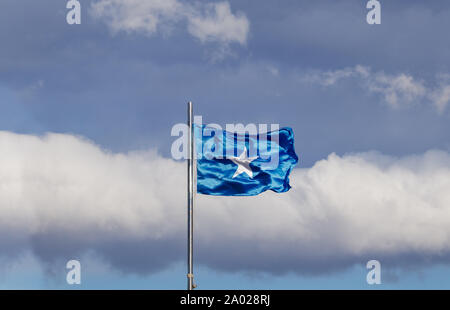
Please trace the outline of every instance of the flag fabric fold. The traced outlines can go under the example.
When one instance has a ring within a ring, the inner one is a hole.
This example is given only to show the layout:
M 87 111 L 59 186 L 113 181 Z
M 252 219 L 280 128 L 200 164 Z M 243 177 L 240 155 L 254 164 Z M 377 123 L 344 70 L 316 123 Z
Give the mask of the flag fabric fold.
M 206 126 L 196 126 L 195 133 L 197 156 L 197 192 L 201 194 L 223 196 L 248 196 L 257 195 L 268 190 L 280 193 L 288 191 L 291 187 L 289 183 L 289 174 L 297 163 L 298 159 L 294 147 L 294 135 L 291 128 L 284 128 L 266 133 L 253 135 L 245 134 L 241 135 L 220 130 L 211 129 Z

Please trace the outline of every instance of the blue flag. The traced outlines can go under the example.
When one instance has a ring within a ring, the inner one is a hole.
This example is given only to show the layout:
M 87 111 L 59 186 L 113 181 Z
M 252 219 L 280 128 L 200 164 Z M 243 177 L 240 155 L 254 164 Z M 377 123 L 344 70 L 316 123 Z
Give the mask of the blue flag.
M 289 174 L 298 161 L 294 148 L 294 136 L 291 128 L 284 128 L 262 134 L 251 135 L 228 132 L 218 129 L 204 126 L 195 128 L 197 156 L 197 192 L 202 194 L 228 196 L 248 196 L 257 195 L 267 190 L 279 193 L 288 191 L 291 187 L 289 183 Z

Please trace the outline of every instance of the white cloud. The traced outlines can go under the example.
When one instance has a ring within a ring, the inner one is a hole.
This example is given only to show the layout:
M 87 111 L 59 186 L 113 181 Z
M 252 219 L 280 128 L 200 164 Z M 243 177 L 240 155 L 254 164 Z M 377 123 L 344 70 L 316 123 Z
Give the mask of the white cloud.
M 393 107 L 398 107 L 401 105 L 414 103 L 425 95 L 426 89 L 421 81 L 417 81 L 411 76 L 405 74 L 401 74 L 394 76 L 385 74 L 381 72 L 374 75 L 371 79 L 367 81 L 369 91 L 377 93 L 381 93 L 384 97 L 386 102 Z
M 237 43 L 242 45 L 246 44 L 249 31 L 249 22 L 246 16 L 242 12 L 233 13 L 228 2 L 219 2 L 203 4 L 199 3 L 192 5 L 176 0 L 100 0 L 91 5 L 91 11 L 92 15 L 106 22 L 113 32 L 123 31 L 128 32 L 136 32 L 151 35 L 158 31 L 161 28 L 170 29 L 176 24 L 181 21 L 186 21 L 188 32 L 193 36 L 203 42 L 218 42 L 225 45 L 232 43 Z
M 394 108 L 397 108 L 428 101 L 433 104 L 439 113 L 443 113 L 450 99 L 450 84 L 441 77 L 441 81 L 436 87 L 427 87 L 423 81 L 405 73 L 393 74 L 387 74 L 383 72 L 372 72 L 371 68 L 358 65 L 356 66 L 333 71 L 319 72 L 315 72 L 305 75 L 301 80 L 305 82 L 317 83 L 326 87 L 333 86 L 342 80 L 347 79 L 355 79 L 360 82 L 362 86 L 370 92 L 379 94 L 383 96 L 383 101 L 388 105 Z
M 149 1 L 135 0 L 103 0 L 91 4 L 91 11 L 94 16 L 103 19 L 114 32 L 122 31 L 131 32 L 142 32 L 148 34 L 152 34 L 157 31 L 157 27 L 160 23 L 176 21 L 182 15 L 183 7 L 177 0 L 153 0 Z
M 307 74 L 307 75 L 303 77 L 303 81 L 309 82 L 318 83 L 324 86 L 330 86 L 334 85 L 339 81 L 346 78 L 361 77 L 367 78 L 369 75 L 370 69 L 366 67 L 357 65 L 355 68 L 346 68 L 338 70 L 333 71 L 319 72 L 315 72 L 311 74 Z
M 450 101 L 450 84 L 443 84 L 442 86 L 437 89 L 433 91 L 430 95 L 430 97 L 433 102 L 438 110 L 438 111 L 442 113 L 446 108 Z
M 266 67 L 267 71 L 269 71 L 273 76 L 278 77 L 279 77 L 280 73 L 278 68 L 275 66 L 271 65 L 267 65 Z
M 367 153 L 339 156 L 332 154 L 326 159 L 319 161 L 311 168 L 295 169 L 291 177 L 292 191 L 283 194 L 267 193 L 254 197 L 218 197 L 198 196 L 196 208 L 196 260 L 214 268 L 241 270 L 318 272 L 345 267 L 355 263 L 364 263 L 369 259 L 406 264 L 420 262 L 425 256 L 428 263 L 450 261 L 450 154 L 443 151 L 430 151 L 422 155 L 395 158 L 373 153 Z M 94 251 L 117 268 L 126 271 L 146 272 L 161 268 L 172 262 L 183 260 L 185 251 L 186 173 L 185 165 L 162 157 L 153 152 L 140 152 L 125 154 L 112 154 L 87 141 L 70 135 L 52 134 L 42 137 L 0 132 L 0 238 L 1 256 L 31 249 L 41 260 L 48 261 L 58 258 L 70 259 L 74 254 Z
M 212 41 L 219 41 L 224 43 L 233 42 L 239 42 L 242 46 L 246 44 L 249 28 L 249 22 L 245 15 L 241 13 L 234 15 L 231 11 L 230 6 L 228 2 L 218 2 L 220 3 L 208 4 L 205 14 L 198 14 L 196 11 L 189 19 L 188 31 L 195 37 L 198 38 L 203 42 Z

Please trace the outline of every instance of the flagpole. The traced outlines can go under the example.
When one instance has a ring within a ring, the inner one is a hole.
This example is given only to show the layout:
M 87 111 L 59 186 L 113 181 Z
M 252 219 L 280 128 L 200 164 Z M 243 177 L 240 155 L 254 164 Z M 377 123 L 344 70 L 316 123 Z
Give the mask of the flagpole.
M 187 289 L 191 290 L 195 288 L 194 280 L 193 267 L 193 219 L 194 197 L 194 181 L 195 183 L 194 174 L 194 137 L 193 114 L 193 104 L 189 101 L 187 105 L 188 107 L 187 124 L 189 129 L 188 138 L 188 155 L 187 166 L 188 170 L 187 187 L 188 185 L 187 192 L 188 208 L 187 212 L 188 232 L 188 242 L 187 246 L 188 250 L 188 258 L 187 262 L 188 266 L 188 270 L 187 279 L 188 277 Z

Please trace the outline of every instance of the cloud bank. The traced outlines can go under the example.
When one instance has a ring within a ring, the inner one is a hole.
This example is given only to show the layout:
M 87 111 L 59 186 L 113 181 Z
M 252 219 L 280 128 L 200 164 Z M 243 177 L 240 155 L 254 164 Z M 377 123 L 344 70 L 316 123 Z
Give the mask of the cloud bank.
M 90 9 L 93 16 L 105 22 L 114 33 L 121 31 L 129 33 L 136 32 L 151 35 L 160 30 L 166 33 L 178 23 L 182 21 L 187 23 L 187 29 L 190 34 L 202 42 L 218 42 L 225 45 L 236 43 L 242 45 L 246 44 L 249 31 L 249 21 L 245 15 L 241 12 L 234 14 L 231 10 L 230 5 L 228 1 L 209 3 L 204 4 L 198 3 L 193 5 L 176 0 L 101 0 L 92 4 Z
M 349 79 L 355 79 L 361 82 L 361 85 L 366 88 L 369 92 L 382 95 L 385 103 L 394 108 L 412 105 L 421 101 L 427 101 L 432 103 L 439 113 L 443 113 L 450 101 L 450 80 L 448 75 L 438 75 L 437 79 L 438 81 L 434 87 L 427 87 L 424 81 L 405 73 L 393 74 L 387 74 L 383 71 L 373 72 L 370 67 L 358 65 L 356 66 L 333 71 L 317 72 L 311 73 L 303 77 L 303 81 L 311 82 L 320 84 L 326 87 L 332 86 L 342 80 Z
M 339 156 L 333 153 L 310 168 L 294 169 L 291 178 L 292 190 L 284 194 L 266 193 L 259 196 L 246 198 L 197 196 L 196 215 L 196 261 L 220 270 L 278 272 L 319 273 L 343 268 L 372 259 L 394 264 L 450 262 L 450 156 L 448 152 L 434 150 L 421 155 L 395 158 L 372 152 Z M 160 156 L 154 152 L 111 153 L 82 138 L 60 134 L 51 134 L 41 137 L 0 132 L 0 244 L 2 256 L 14 257 L 20 253 L 31 251 L 45 264 L 60 259 L 67 260 L 87 252 L 94 252 L 116 269 L 126 272 L 151 273 L 184 259 L 186 230 L 185 165 Z

